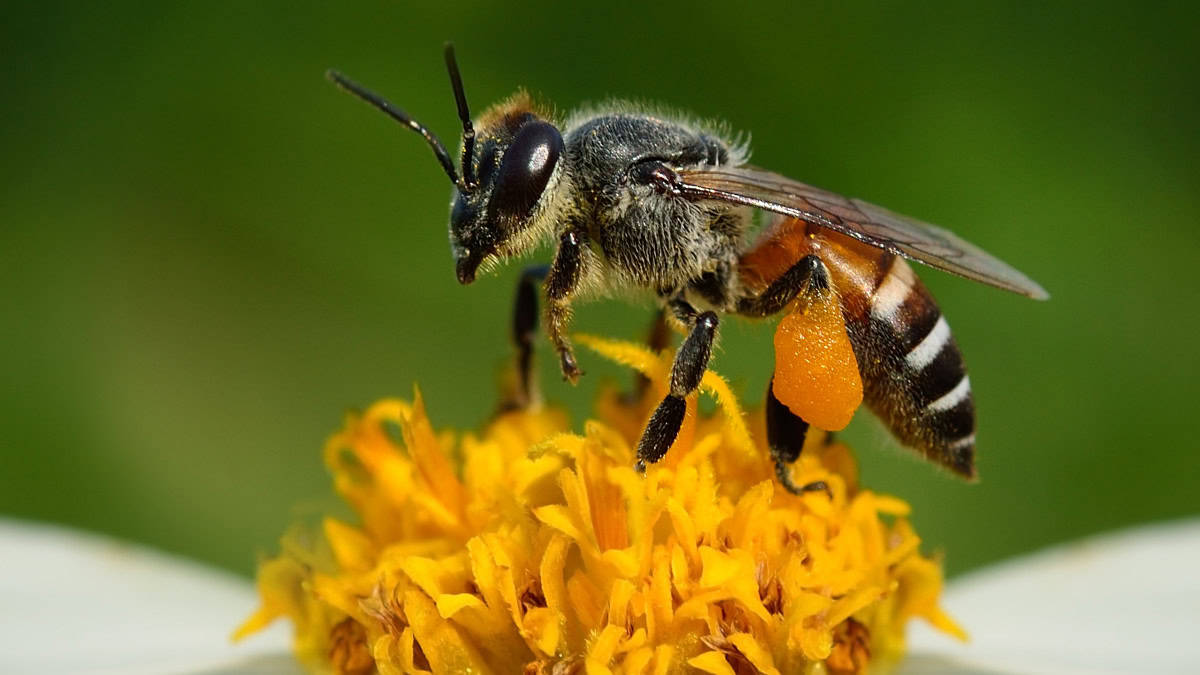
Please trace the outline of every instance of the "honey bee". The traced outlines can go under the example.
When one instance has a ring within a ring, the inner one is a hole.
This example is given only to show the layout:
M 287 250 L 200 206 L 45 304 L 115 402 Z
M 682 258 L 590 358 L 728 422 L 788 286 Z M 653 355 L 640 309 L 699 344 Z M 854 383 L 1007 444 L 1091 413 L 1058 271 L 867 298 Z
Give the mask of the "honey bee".
M 936 303 L 905 260 L 910 260 L 1035 299 L 1049 298 L 1042 287 L 1020 272 L 946 230 L 749 165 L 748 148 L 720 127 L 616 101 L 558 119 L 521 92 L 472 120 L 452 46 L 446 46 L 445 57 L 462 129 L 459 169 L 437 136 L 402 110 L 333 70 L 330 80 L 423 136 L 454 185 L 449 218 L 450 241 L 458 282 L 470 285 L 481 267 L 524 254 L 548 239 L 557 242 L 552 264 L 526 268 L 518 285 L 513 326 L 521 404 L 535 398 L 531 369 L 540 281 L 545 300 L 543 322 L 566 379 L 574 383 L 581 374 L 568 334 L 572 301 L 619 288 L 649 291 L 686 336 L 674 356 L 668 392 L 650 417 L 637 448 L 637 469 L 659 460 L 675 440 L 685 415 L 685 398 L 696 390 L 707 367 L 722 314 L 763 318 L 790 310 L 776 331 L 776 368 L 766 395 L 767 440 L 781 484 L 794 493 L 827 488 L 823 483 L 795 484 L 789 475 L 810 426 L 832 431 L 844 426 L 863 400 L 900 442 L 962 477 L 975 477 L 975 410 L 963 358 Z M 752 240 L 755 210 L 769 218 Z

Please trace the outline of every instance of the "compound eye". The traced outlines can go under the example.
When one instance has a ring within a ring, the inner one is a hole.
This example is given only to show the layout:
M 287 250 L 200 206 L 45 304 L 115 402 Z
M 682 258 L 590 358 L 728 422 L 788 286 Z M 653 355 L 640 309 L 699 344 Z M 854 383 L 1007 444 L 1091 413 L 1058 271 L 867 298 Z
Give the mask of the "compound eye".
M 534 121 L 525 124 L 519 131 L 504 155 L 500 165 L 495 187 L 490 199 L 489 210 L 495 215 L 522 220 L 528 218 L 546 186 L 563 149 L 563 139 L 555 126 L 543 121 Z

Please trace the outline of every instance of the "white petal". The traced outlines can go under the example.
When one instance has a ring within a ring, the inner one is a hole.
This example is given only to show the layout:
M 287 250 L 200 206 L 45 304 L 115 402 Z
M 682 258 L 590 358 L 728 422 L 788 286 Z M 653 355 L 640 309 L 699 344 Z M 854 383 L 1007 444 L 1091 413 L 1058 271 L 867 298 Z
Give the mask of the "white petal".
M 236 646 L 230 643 L 230 632 L 257 607 L 257 597 L 250 583 L 236 576 L 132 544 L 57 527 L 0 519 L 0 673 L 85 673 L 89 674 L 190 673 L 303 673 L 290 656 L 290 626 L 284 621 Z
M 910 630 L 910 655 L 899 672 L 906 674 L 925 673 L 1187 673 L 1200 672 L 1200 572 L 1200 518 L 1186 521 L 1142 527 L 1071 543 L 981 569 L 951 582 L 941 605 L 971 634 L 971 641 L 964 645 L 934 631 L 918 620 Z

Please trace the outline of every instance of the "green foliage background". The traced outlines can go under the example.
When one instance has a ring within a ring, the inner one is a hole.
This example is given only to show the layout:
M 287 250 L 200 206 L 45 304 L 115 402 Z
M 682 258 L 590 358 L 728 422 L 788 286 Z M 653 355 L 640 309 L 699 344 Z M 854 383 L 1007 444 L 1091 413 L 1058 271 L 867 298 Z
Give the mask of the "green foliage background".
M 968 358 L 980 411 L 980 484 L 964 485 L 910 458 L 865 414 L 850 427 L 867 482 L 910 499 L 929 549 L 944 549 L 952 572 L 1097 531 L 1198 512 L 1196 415 L 1200 193 L 1199 21 L 1189 4 L 818 3 L 559 4 L 555 3 L 120 3 L 10 4 L 0 25 L 4 87 L 0 118 L 0 275 L 4 310 L 0 322 L 0 513 L 109 532 L 247 573 L 289 523 L 333 504 L 318 449 L 347 409 L 421 385 L 437 425 L 475 427 L 490 414 L 496 374 L 509 352 L 505 334 L 516 268 L 463 289 L 455 282 L 444 232 L 449 186 L 419 139 L 330 86 L 320 75 L 332 65 L 386 94 L 450 139 L 457 127 L 439 50 L 444 39 L 456 40 L 470 99 L 477 111 L 522 85 L 565 108 L 609 95 L 656 100 L 753 131 L 756 163 L 950 227 L 1028 272 L 1054 294 L 1039 304 L 923 269 Z M 771 364 L 770 327 L 727 320 L 715 365 L 758 401 Z M 581 307 L 577 328 L 626 337 L 641 336 L 650 310 L 611 300 Z M 584 352 L 585 384 L 572 391 L 542 358 L 548 394 L 582 416 L 598 380 L 626 376 Z

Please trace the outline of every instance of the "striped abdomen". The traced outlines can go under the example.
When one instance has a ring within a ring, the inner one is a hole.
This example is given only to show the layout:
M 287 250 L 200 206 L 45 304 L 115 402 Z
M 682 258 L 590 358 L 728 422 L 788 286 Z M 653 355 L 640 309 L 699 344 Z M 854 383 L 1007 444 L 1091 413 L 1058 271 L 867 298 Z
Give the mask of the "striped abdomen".
M 842 303 L 847 329 L 862 374 L 865 402 L 901 442 L 916 449 L 930 459 L 965 477 L 974 477 L 975 419 L 973 398 L 963 359 L 946 321 L 926 288 L 902 258 L 833 233 L 823 233 L 813 238 L 812 247 L 829 268 Z

